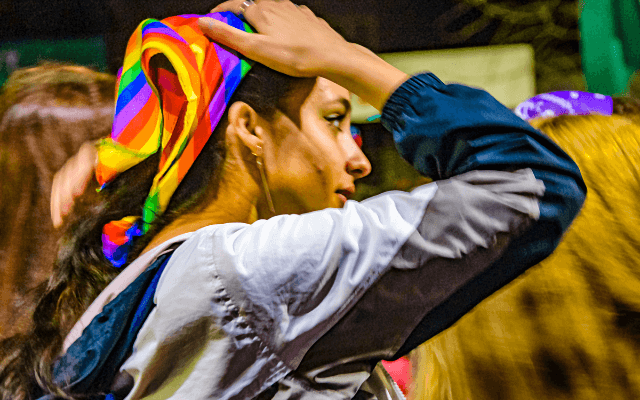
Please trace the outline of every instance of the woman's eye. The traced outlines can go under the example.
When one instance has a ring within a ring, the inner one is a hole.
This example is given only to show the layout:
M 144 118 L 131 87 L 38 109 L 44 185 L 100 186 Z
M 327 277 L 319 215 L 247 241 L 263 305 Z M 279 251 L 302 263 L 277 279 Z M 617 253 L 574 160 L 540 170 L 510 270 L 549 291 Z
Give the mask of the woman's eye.
M 341 124 L 345 117 L 345 115 L 335 114 L 333 114 L 324 118 L 331 124 L 334 128 L 339 129 Z

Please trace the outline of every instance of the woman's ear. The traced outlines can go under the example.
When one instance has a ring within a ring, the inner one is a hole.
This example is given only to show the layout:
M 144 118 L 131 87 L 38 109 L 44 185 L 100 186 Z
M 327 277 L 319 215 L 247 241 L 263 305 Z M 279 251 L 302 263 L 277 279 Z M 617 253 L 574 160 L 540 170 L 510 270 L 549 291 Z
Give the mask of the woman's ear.
M 234 103 L 229 107 L 228 114 L 228 119 L 229 123 L 226 134 L 227 143 L 231 143 L 235 142 L 248 148 L 252 153 L 256 153 L 257 149 L 263 146 L 263 139 L 264 131 L 260 126 L 260 117 L 254 109 L 246 103 L 238 101 Z

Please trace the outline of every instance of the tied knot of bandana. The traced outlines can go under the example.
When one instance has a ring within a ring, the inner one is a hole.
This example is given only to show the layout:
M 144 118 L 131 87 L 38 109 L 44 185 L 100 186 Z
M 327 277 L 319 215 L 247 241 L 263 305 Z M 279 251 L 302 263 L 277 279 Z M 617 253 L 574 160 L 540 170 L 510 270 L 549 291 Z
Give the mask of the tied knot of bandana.
M 197 21 L 203 15 L 181 15 L 161 20 L 147 19 L 140 24 L 129 40 L 123 65 L 117 77 L 115 115 L 111 135 L 99 144 L 96 176 L 102 189 L 121 173 L 138 164 L 155 153 L 160 152 L 160 162 L 149 193 L 144 203 L 141 217 L 129 217 L 106 224 L 103 229 L 102 238 L 104 255 L 117 268 L 125 264 L 135 238 L 147 233 L 151 223 L 164 213 L 173 194 L 199 154 L 219 122 L 234 91 L 252 65 L 236 53 L 209 40 L 198 27 Z M 250 26 L 230 12 L 205 15 L 246 32 L 253 32 Z M 160 56 L 160 62 L 150 62 L 154 56 Z
M 518 116 L 525 120 L 529 120 L 539 117 L 552 117 L 562 115 L 585 115 L 594 113 L 598 113 L 604 115 L 611 115 L 613 111 L 613 101 L 611 97 L 600 94 L 578 91 L 556 91 L 537 95 L 519 104 L 514 111 Z

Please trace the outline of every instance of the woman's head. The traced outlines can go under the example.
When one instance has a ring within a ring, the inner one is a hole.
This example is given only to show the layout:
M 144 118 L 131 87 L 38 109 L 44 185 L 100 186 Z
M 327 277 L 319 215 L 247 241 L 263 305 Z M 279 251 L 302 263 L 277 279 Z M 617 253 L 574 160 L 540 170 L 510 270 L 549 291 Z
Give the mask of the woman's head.
M 275 214 L 308 212 L 328 207 L 341 207 L 354 190 L 354 180 L 369 173 L 370 165 L 351 136 L 349 124 L 349 92 L 325 79 L 262 78 L 259 93 L 271 90 L 263 99 L 246 95 L 257 88 L 242 83 L 243 77 L 261 74 L 250 74 L 250 63 L 229 50 L 209 41 L 199 30 L 196 16 L 184 15 L 159 21 L 147 20 L 139 26 L 128 45 L 124 66 L 119 79 L 113 134 L 100 146 L 97 176 L 102 186 L 107 187 L 121 174 L 156 153 L 160 153 L 158 167 L 140 216 L 134 214 L 107 224 L 103 232 L 105 256 L 117 267 L 125 264 L 133 242 L 153 229 L 154 222 L 165 214 L 187 211 L 173 197 L 208 142 L 224 149 L 224 167 L 208 181 L 198 180 L 201 190 L 212 194 L 187 203 L 202 205 L 208 199 L 216 199 L 216 208 L 237 207 L 239 201 L 257 210 L 259 218 Z M 211 14 L 211 17 L 245 31 L 252 29 L 230 12 Z M 220 199 L 213 195 L 221 186 L 226 190 Z M 263 68 L 267 75 L 281 75 Z M 277 208 L 271 206 L 271 195 Z M 235 222 L 248 222 L 239 217 Z M 279 79 L 283 84 L 274 87 Z

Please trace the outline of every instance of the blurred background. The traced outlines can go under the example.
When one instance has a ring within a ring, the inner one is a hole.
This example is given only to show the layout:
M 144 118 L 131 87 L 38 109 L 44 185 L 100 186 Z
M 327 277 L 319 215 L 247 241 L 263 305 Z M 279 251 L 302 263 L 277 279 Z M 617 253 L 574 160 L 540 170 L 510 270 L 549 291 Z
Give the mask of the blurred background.
M 526 0 L 400 0 L 390 1 L 368 0 L 303 0 L 298 3 L 307 5 L 327 21 L 349 40 L 363 45 L 378 53 L 400 52 L 512 44 L 526 44 L 532 47 L 535 63 L 535 87 L 538 92 L 562 89 L 585 89 L 580 58 L 578 21 L 580 10 L 579 1 L 563 0 L 530 1 Z M 1 0 L 0 5 L 0 46 L 1 80 L 15 68 L 31 65 L 45 59 L 72 61 L 115 73 L 121 63 L 128 37 L 140 21 L 148 17 L 161 18 L 185 12 L 205 13 L 219 2 L 212 0 L 194 0 L 189 2 L 174 0 Z
M 348 40 L 360 44 L 386 56 L 410 73 L 427 70 L 434 71 L 444 82 L 459 82 L 484 88 L 510 108 L 534 94 L 555 90 L 586 90 L 586 83 L 581 64 L 578 22 L 581 8 L 578 1 L 564 0 L 529 1 L 525 0 L 300 0 L 299 4 L 305 4 L 327 21 Z M 73 62 L 115 74 L 122 63 L 127 40 L 139 22 L 146 18 L 161 18 L 182 13 L 205 13 L 220 2 L 215 0 L 68 0 L 0 0 L 0 84 L 15 69 L 50 60 Z M 361 125 L 365 151 L 379 168 L 358 188 L 362 198 L 391 188 L 404 189 L 414 185 L 418 177 L 396 156 L 391 139 L 378 124 Z M 377 112 L 354 98 L 354 123 L 364 122 Z

